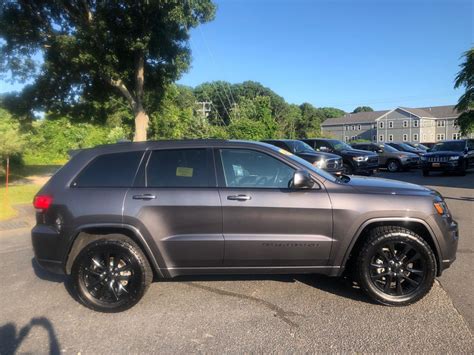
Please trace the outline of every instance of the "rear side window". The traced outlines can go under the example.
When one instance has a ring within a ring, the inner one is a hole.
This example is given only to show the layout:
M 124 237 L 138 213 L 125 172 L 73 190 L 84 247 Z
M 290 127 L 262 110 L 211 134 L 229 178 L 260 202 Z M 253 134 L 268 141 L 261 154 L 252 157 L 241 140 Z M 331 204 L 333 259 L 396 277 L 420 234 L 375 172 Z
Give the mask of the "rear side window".
M 74 181 L 72 186 L 77 187 L 128 187 L 132 186 L 134 178 L 138 168 L 143 152 L 141 151 L 137 151 L 133 152 L 128 152 L 108 154 L 99 156 L 86 166 Z
M 210 187 L 210 167 L 208 161 L 207 149 L 177 149 L 175 150 L 159 150 L 153 151 L 147 165 L 146 182 L 147 187 Z

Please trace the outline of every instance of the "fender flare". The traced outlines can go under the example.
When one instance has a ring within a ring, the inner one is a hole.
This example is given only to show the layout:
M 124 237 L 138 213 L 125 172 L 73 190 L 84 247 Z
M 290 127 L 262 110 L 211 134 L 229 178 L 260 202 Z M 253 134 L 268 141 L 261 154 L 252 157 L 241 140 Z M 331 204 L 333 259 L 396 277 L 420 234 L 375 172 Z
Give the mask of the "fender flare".
M 139 229 L 132 225 L 119 223 L 93 223 L 91 224 L 85 224 L 77 226 L 72 233 L 72 237 L 69 242 L 67 252 L 64 258 L 64 264 L 65 272 L 68 273 L 68 261 L 71 250 L 80 233 L 90 229 L 110 228 L 125 229 L 132 233 L 137 239 L 139 246 L 142 248 L 145 255 L 151 263 L 153 268 L 161 278 L 165 278 L 168 276 L 163 273 L 163 268 L 160 267 L 160 262 L 164 262 L 161 254 L 155 244 L 154 247 L 148 242 Z
M 341 273 L 345 268 L 346 264 L 352 251 L 354 246 L 361 236 L 362 232 L 365 228 L 371 224 L 381 222 L 410 222 L 419 223 L 423 225 L 427 230 L 432 240 L 435 247 L 434 253 L 435 252 L 438 265 L 438 270 L 440 270 L 442 261 L 441 249 L 440 248 L 439 243 L 430 225 L 424 220 L 419 218 L 407 217 L 374 217 L 376 218 L 371 218 L 365 221 L 360 225 L 350 243 L 345 253 L 341 263 Z

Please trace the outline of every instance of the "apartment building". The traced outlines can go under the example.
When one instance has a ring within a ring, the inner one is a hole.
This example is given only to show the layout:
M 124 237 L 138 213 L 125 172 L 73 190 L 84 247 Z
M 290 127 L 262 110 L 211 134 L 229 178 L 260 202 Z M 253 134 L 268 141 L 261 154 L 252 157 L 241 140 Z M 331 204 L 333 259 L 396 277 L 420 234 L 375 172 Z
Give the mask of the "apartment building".
M 337 118 L 328 119 L 321 124 L 322 132 L 332 135 L 336 138 L 347 142 L 358 139 L 363 139 L 378 142 L 404 141 L 414 143 L 435 142 L 443 140 L 460 139 L 461 137 L 459 130 L 455 123 L 459 113 L 454 109 L 454 105 L 444 106 L 426 107 L 418 108 L 398 107 L 394 109 L 370 112 L 362 112 L 354 114 L 347 114 L 341 117 Z

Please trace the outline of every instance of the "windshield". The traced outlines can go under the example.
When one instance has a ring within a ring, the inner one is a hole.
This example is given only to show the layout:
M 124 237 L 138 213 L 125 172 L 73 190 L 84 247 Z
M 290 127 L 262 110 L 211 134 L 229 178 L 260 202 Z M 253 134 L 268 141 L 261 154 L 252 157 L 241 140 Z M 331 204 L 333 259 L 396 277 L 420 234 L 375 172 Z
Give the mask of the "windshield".
M 465 148 L 465 142 L 463 141 L 450 141 L 448 142 L 441 142 L 436 144 L 431 150 L 432 151 L 463 151 Z
M 307 169 L 316 173 L 322 177 L 330 181 L 334 182 L 336 181 L 336 177 L 324 170 L 317 168 L 310 163 L 303 159 L 297 156 L 290 153 L 286 153 L 285 155 L 296 161 Z M 281 153 L 281 149 L 276 147 L 272 145 L 273 146 L 269 146 L 274 150 L 278 151 L 279 153 L 283 154 L 285 153 Z
M 292 141 L 293 148 L 295 153 L 314 153 L 315 151 L 307 144 L 301 141 Z
M 399 151 L 395 148 L 387 144 L 384 144 L 382 145 L 385 152 L 397 152 Z
M 397 143 L 398 145 L 404 149 L 406 149 L 408 151 L 414 151 L 418 150 L 405 143 Z
M 337 140 L 331 140 L 329 141 L 333 147 L 336 151 L 346 150 L 350 150 L 354 149 L 349 145 L 341 141 Z

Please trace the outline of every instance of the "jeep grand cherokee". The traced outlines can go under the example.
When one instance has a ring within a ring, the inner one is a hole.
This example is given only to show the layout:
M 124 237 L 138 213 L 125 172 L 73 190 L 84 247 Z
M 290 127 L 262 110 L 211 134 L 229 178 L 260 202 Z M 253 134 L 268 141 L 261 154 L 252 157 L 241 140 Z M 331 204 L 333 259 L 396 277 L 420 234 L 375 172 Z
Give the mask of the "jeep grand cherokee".
M 377 178 L 334 176 L 287 152 L 266 143 L 218 140 L 189 140 L 114 144 L 80 151 L 35 195 L 36 224 L 31 233 L 36 261 L 49 271 L 70 275 L 74 292 L 83 304 L 97 311 L 116 312 L 130 308 L 141 299 L 153 279 L 163 279 L 192 274 L 285 273 L 317 273 L 340 277 L 346 269 L 355 275 L 361 288 L 376 301 L 386 305 L 406 305 L 421 299 L 431 288 L 435 278 L 455 260 L 458 238 L 458 228 L 440 194 L 422 186 Z

